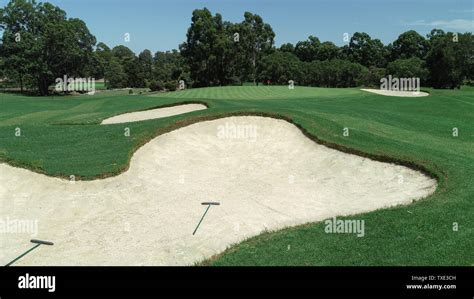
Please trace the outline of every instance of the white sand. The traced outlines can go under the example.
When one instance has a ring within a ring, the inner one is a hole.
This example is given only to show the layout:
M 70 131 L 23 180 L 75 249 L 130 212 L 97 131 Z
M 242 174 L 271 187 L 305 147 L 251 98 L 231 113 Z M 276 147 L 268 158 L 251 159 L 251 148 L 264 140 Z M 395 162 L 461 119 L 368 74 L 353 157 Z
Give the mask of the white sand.
M 16 265 L 188 265 L 223 251 L 230 245 L 261 233 L 266 229 L 273 230 L 342 215 L 355 214 L 410 202 L 430 194 L 436 189 L 436 181 L 406 167 L 379 162 L 340 152 L 317 144 L 307 138 L 293 125 L 285 121 L 259 117 L 230 117 L 222 119 L 197 123 L 157 137 L 139 149 L 133 156 L 129 170 L 117 177 L 87 182 L 82 181 L 74 183 L 34 173 L 27 170 L 0 164 L 0 220 L 13 219 L 38 220 L 39 232 L 35 238 L 53 241 L 55 246 L 41 246 L 16 263 Z M 0 237 L 0 263 L 5 264 L 31 247 L 31 234 L 3 233 Z M 230 138 L 233 126 L 254 126 L 257 134 L 248 138 Z M 210 208 L 196 235 L 192 234 L 206 207 L 200 204 L 206 201 L 219 201 L 221 205 Z M 366 234 L 378 223 L 365 223 Z M 364 219 L 354 215 L 352 219 Z
M 386 90 L 374 89 L 360 89 L 363 91 L 374 93 L 381 95 L 387 96 L 406 97 L 422 97 L 427 96 L 430 94 L 425 92 L 401 91 Z
M 132 122 L 141 121 L 151 119 L 162 118 L 177 115 L 200 110 L 207 109 L 206 105 L 200 104 L 187 104 L 183 105 L 173 106 L 170 107 L 153 109 L 149 110 L 127 113 L 108 118 L 102 121 L 101 124 L 112 124 Z

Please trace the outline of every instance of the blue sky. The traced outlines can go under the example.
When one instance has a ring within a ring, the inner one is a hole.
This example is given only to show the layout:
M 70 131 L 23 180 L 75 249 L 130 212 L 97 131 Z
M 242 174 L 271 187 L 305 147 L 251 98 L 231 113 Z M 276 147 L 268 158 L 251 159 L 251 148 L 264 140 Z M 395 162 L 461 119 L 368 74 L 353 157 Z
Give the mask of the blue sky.
M 149 49 L 153 52 L 160 50 L 167 50 L 175 48 L 185 40 L 193 9 L 206 7 L 214 13 L 220 12 L 225 20 L 240 22 L 245 11 L 256 13 L 272 26 L 276 34 L 276 46 L 288 42 L 295 43 L 306 38 L 310 35 L 315 35 L 322 41 L 330 40 L 339 46 L 343 44 L 343 34 L 364 31 L 374 38 L 378 38 L 386 44 L 393 41 L 402 32 L 413 29 L 424 35 L 434 27 L 459 32 L 473 31 L 474 7 L 474 0 L 295 0 L 79 0 L 48 0 L 52 3 L 59 6 L 67 12 L 69 17 L 77 17 L 84 20 L 97 39 L 112 47 L 119 44 L 124 44 L 136 52 Z M 130 33 L 130 42 L 124 42 L 124 33 Z M 9 1 L 0 0 L 0 6 L 4 6 Z

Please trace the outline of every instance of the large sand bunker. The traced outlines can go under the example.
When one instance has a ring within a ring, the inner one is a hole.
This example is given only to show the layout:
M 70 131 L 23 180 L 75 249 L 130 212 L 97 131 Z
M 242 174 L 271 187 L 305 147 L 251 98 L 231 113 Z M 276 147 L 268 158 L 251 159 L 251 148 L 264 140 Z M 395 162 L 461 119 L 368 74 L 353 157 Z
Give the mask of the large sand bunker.
M 132 122 L 141 121 L 151 119 L 162 118 L 177 115 L 200 110 L 207 109 L 206 105 L 200 104 L 186 104 L 184 105 L 180 105 L 162 108 L 153 109 L 128 113 L 123 114 L 108 118 L 102 121 L 101 124 L 112 124 Z
M 303 135 L 299 129 L 286 121 L 269 118 L 250 117 L 231 117 L 194 124 L 157 137 L 139 149 L 132 158 L 129 170 L 118 176 L 101 180 L 72 182 L 39 174 L 0 163 L 0 219 L 38 220 L 38 235 L 33 238 L 53 241 L 55 246 L 41 246 L 17 262 L 16 265 L 188 265 L 225 250 L 230 245 L 267 230 L 273 230 L 308 222 L 318 221 L 338 215 L 351 215 L 395 205 L 404 204 L 431 194 L 436 188 L 435 180 L 406 167 L 380 162 L 337 151 L 315 143 Z M 5 264 L 31 247 L 31 234 L 1 233 L 0 238 L 0 262 Z M 193 233 L 206 208 L 201 202 L 218 201 L 222 205 L 211 207 L 195 235 Z M 369 231 L 374 223 L 367 223 L 364 230 Z
M 422 97 L 427 96 L 430 94 L 425 92 L 407 91 L 397 91 L 391 90 L 371 89 L 360 89 L 363 91 L 374 93 L 381 95 L 387 96 L 406 97 Z

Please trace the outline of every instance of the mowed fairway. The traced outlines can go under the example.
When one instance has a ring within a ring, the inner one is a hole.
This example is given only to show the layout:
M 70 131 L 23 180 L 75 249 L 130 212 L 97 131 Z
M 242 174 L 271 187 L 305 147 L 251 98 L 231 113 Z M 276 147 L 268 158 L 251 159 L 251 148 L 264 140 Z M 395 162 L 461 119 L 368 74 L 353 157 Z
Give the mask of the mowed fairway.
M 130 159 L 136 149 L 158 135 L 195 122 L 232 115 L 262 115 L 284 118 L 291 121 L 321 142 L 348 152 L 352 151 L 386 161 L 397 161 L 415 167 L 420 167 L 439 179 L 439 187 L 435 194 L 411 205 L 381 210 L 348 218 L 365 220 L 365 237 L 359 238 L 352 234 L 325 234 L 323 222 L 308 224 L 258 236 L 232 247 L 221 255 L 204 262 L 213 265 L 474 265 L 474 104 L 473 89 L 451 90 L 428 90 L 431 96 L 420 98 L 387 97 L 364 92 L 357 89 L 338 89 L 297 87 L 293 90 L 283 87 L 245 87 L 199 88 L 176 92 L 145 95 L 129 95 L 124 92 L 106 92 L 88 96 L 37 98 L 0 93 L 0 160 L 52 176 L 69 177 L 88 180 L 115 175 L 126 170 Z M 104 126 L 99 125 L 103 119 L 122 113 L 173 105 L 181 103 L 204 103 L 208 109 L 167 118 Z M 459 129 L 459 137 L 452 136 L 454 126 Z M 343 137 L 343 128 L 349 128 L 349 136 Z M 130 129 L 130 137 L 123 136 L 126 128 Z M 15 137 L 16 129 L 21 129 L 21 137 Z M 455 223 L 460 227 L 457 231 L 452 231 Z

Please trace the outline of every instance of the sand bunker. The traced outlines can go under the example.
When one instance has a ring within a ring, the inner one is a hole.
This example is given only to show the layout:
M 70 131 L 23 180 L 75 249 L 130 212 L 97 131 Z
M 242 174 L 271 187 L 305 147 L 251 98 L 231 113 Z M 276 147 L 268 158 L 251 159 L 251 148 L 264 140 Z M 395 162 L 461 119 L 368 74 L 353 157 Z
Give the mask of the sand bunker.
M 108 118 L 102 121 L 101 124 L 112 124 L 132 122 L 141 121 L 151 119 L 162 118 L 186 113 L 200 110 L 207 109 L 206 105 L 200 104 L 184 104 L 186 105 L 181 105 L 163 108 L 160 108 L 142 111 L 127 113 Z
M 38 234 L 33 238 L 53 241 L 55 246 L 41 246 L 20 260 L 15 265 L 189 265 L 223 251 L 230 245 L 261 233 L 266 229 L 274 230 L 303 223 L 322 220 L 338 215 L 350 215 L 411 202 L 432 193 L 436 187 L 436 181 L 418 172 L 402 166 L 379 162 L 337 151 L 317 144 L 305 137 L 294 125 L 282 120 L 253 117 L 232 117 L 197 123 L 157 137 L 139 149 L 132 158 L 129 170 L 118 176 L 101 180 L 71 182 L 34 173 L 27 170 L 0 164 L 0 220 L 38 220 Z M 0 262 L 5 264 L 31 247 L 29 240 L 34 236 L 12 232 L 0 234 Z M 200 204 L 208 201 L 217 201 L 222 204 L 210 209 L 195 235 L 192 234 L 207 207 Z M 375 223 L 366 223 L 364 229 L 368 232 Z
M 425 92 L 401 91 L 386 90 L 374 89 L 360 89 L 363 91 L 374 93 L 381 95 L 387 96 L 406 97 L 422 97 L 427 96 L 430 94 Z

